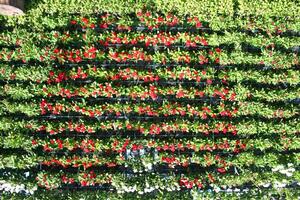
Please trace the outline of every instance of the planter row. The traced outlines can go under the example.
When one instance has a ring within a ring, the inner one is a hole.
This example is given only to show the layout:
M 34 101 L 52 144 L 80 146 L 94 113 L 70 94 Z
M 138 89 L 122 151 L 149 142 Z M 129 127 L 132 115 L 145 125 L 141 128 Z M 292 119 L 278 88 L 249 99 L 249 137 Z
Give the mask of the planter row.
M 255 88 L 262 88 L 266 90 L 272 90 L 289 89 L 295 89 L 299 88 L 300 84 L 300 83 L 295 84 L 291 84 L 286 82 L 276 83 L 277 84 L 264 83 L 258 82 L 255 80 L 243 80 L 245 81 L 241 81 L 241 85 L 242 84 L 245 86 Z M 232 82 L 228 81 L 228 84 L 232 86 L 236 85 L 236 82 Z
M 210 28 L 203 28 L 185 27 L 181 26 L 177 27 L 162 27 L 150 29 L 146 26 L 142 26 L 130 27 L 130 29 L 131 30 L 118 28 L 117 26 L 111 26 L 107 28 L 101 28 L 97 27 L 90 30 L 92 30 L 98 33 L 102 33 L 108 31 L 113 31 L 119 33 L 125 33 L 134 31 L 138 32 L 149 33 L 153 33 L 159 31 L 165 32 L 169 32 L 173 34 L 180 32 L 186 32 L 198 34 L 204 33 L 209 34 L 214 34 L 223 35 L 227 32 L 233 33 L 234 32 L 238 32 L 246 34 L 250 36 L 256 37 L 260 35 L 262 35 L 268 38 L 270 34 L 274 36 L 287 37 L 300 37 L 300 31 L 294 30 L 289 30 L 282 32 L 276 32 L 268 33 L 267 31 L 260 29 L 253 29 L 253 30 L 240 27 L 231 29 L 231 28 L 223 30 L 214 30 Z M 68 25 L 64 27 L 48 28 L 49 27 L 44 28 L 44 31 L 49 32 L 54 31 L 63 32 L 67 31 L 74 32 L 82 32 L 84 33 L 88 30 L 78 26 L 68 26 Z M 1 30 L 0 28 L 0 32 L 1 34 Z
M 193 104 L 206 103 L 214 105 L 216 105 L 220 104 L 221 100 L 221 98 L 217 97 L 208 97 L 189 99 L 191 98 L 178 98 L 177 99 L 175 95 L 172 95 L 168 96 L 157 96 L 157 98 L 156 99 L 148 98 L 143 99 L 139 98 L 133 98 L 126 96 L 108 98 L 110 97 L 89 97 L 85 98 L 85 102 L 89 105 L 94 105 L 95 103 L 106 102 L 117 102 L 121 103 L 130 102 L 136 102 L 134 103 L 144 102 L 156 104 L 161 104 L 166 101 L 185 103 Z M 53 102 L 57 101 L 62 100 L 70 102 L 75 101 L 80 101 L 85 97 L 79 96 L 73 96 L 69 98 L 58 96 L 47 97 L 43 96 L 35 96 L 31 98 L 22 99 L 18 100 L 14 98 L 12 98 L 8 96 L 0 96 L 0 100 L 8 100 L 14 102 L 27 102 L 30 100 L 36 100 L 40 101 L 43 99 L 47 100 L 49 102 Z M 229 103 L 233 103 L 236 101 L 226 101 L 226 103 L 231 104 Z
M 70 131 L 67 131 L 54 135 L 47 134 L 46 132 L 32 132 L 28 134 L 23 133 L 26 135 L 31 136 L 35 138 L 61 139 L 70 138 L 90 138 L 105 139 L 113 137 L 123 138 L 142 139 L 186 139 L 201 138 L 222 139 L 226 138 L 231 140 L 250 139 L 264 139 L 281 140 L 281 135 L 277 133 L 270 133 L 266 135 L 263 133 L 258 134 L 240 135 L 236 135 L 232 133 L 228 132 L 225 134 L 222 132 L 216 133 L 210 132 L 212 133 L 195 133 L 179 132 L 161 133 L 158 135 L 144 135 L 139 132 L 135 131 L 98 131 L 94 133 L 90 134 L 84 134 Z M 6 134 L 2 132 L 1 134 L 3 138 Z M 295 135 L 295 137 L 300 137 L 300 133 Z
M 92 45 L 93 46 L 98 50 L 108 52 L 109 50 L 110 49 L 127 50 L 135 48 L 142 49 L 148 52 L 172 50 L 196 51 L 215 49 L 213 48 L 219 48 L 221 49 L 231 51 L 229 50 L 234 50 L 234 48 L 233 44 L 222 44 L 218 46 L 214 46 L 208 45 L 205 46 L 201 44 L 197 44 L 194 46 L 187 46 L 186 44 L 182 44 L 178 43 L 168 45 L 162 44 L 151 45 L 147 46 L 144 42 L 140 42 L 136 44 L 116 44 L 112 43 L 106 44 L 101 44 L 98 42 L 89 43 L 78 41 L 69 41 L 65 43 L 61 42 L 59 42 L 55 43 L 55 46 L 59 49 L 80 49 L 88 45 Z M 47 43 L 40 45 L 36 45 L 39 47 L 47 47 Z M 4 46 L 3 48 L 16 48 L 18 47 L 12 46 Z
M 56 11 L 57 12 L 46 12 L 40 13 L 44 16 L 56 16 L 58 15 L 64 17 L 69 17 L 67 16 L 76 17 L 98 17 L 98 18 L 102 16 L 109 15 L 119 19 L 125 16 L 128 17 L 137 19 L 137 16 L 135 12 L 125 13 L 120 14 L 111 12 L 102 12 L 104 11 L 98 12 L 91 12 L 87 13 L 77 12 L 70 12 L 64 13 Z M 262 14 L 256 13 L 254 16 L 253 14 L 247 15 L 250 13 L 244 13 L 244 15 L 242 15 L 238 13 L 236 13 L 235 17 L 240 17 L 241 19 L 245 19 L 249 18 L 253 19 L 258 18 L 262 18 L 266 17 Z M 268 18 L 274 20 L 278 20 L 282 19 L 287 21 L 292 19 L 291 18 L 290 16 L 267 15 L 267 19 Z M 167 13 L 165 13 L 159 10 L 155 10 L 155 14 L 165 17 Z M 180 18 L 184 18 L 186 22 L 189 17 L 194 17 L 189 14 L 186 14 Z M 237 1 L 238 2 L 234 2 L 235 9 L 238 10 L 239 8 L 239 2 Z
M 207 81 L 202 79 L 201 82 L 186 80 L 182 80 L 178 81 L 170 79 L 161 79 L 157 81 L 132 80 L 107 80 L 99 78 L 87 78 L 83 79 L 79 79 L 71 80 L 73 79 L 65 80 L 61 81 L 60 84 L 69 84 L 82 85 L 89 84 L 94 82 L 101 83 L 105 83 L 107 82 L 118 85 L 147 85 L 152 84 L 154 85 L 165 86 L 180 85 L 184 87 L 205 87 L 208 85 L 228 85 L 221 80 L 217 78 L 212 80 L 211 79 L 212 83 L 208 84 Z M 16 84 L 29 85 L 32 83 L 39 84 L 44 84 L 48 82 L 48 81 L 41 82 L 37 83 L 36 81 L 24 80 L 0 80 L 0 85 L 12 84 Z
M 262 47 L 264 48 L 260 47 L 259 47 L 246 43 L 241 43 L 242 49 L 242 51 L 244 51 L 252 53 L 256 53 L 261 54 L 263 50 L 263 48 L 266 49 L 268 48 Z M 275 46 L 272 50 L 274 49 L 275 51 L 279 51 L 283 53 L 298 53 L 296 54 L 300 53 L 300 46 L 290 47 L 292 48 L 286 48 L 282 46 L 276 45 Z M 270 48 L 269 50 L 271 50 Z
M 57 190 L 61 189 L 62 190 L 86 190 L 90 191 L 97 190 L 116 191 L 111 187 L 106 186 L 87 186 L 83 187 L 79 185 L 73 185 L 69 186 L 62 186 Z M 261 187 L 253 185 L 254 184 L 249 183 L 240 186 L 231 188 L 231 190 L 229 191 L 234 192 L 237 188 L 239 191 L 243 191 L 240 193 L 246 192 L 246 193 L 250 190 L 259 190 L 259 191 L 275 189 L 276 188 L 271 185 L 267 187 L 265 187 L 261 186 Z M 298 190 L 300 187 L 297 181 L 296 183 L 289 184 L 284 187 L 280 187 L 283 189 L 294 189 Z M 214 188 L 209 186 L 201 189 L 200 191 L 208 191 L 210 190 L 212 192 Z M 165 191 L 166 192 L 170 193 L 170 191 L 166 190 L 164 190 L 162 191 L 157 189 L 151 192 L 152 193 L 156 193 Z M 179 192 L 190 191 L 190 189 L 182 188 L 184 189 L 173 191 L 174 192 Z M 221 190 L 218 192 L 228 192 L 228 189 L 223 189 L 225 190 Z M 134 192 L 135 195 L 138 192 Z
M 266 104 L 274 107 L 281 108 L 285 106 L 296 105 L 296 106 L 300 105 L 300 98 L 291 99 L 287 100 L 283 101 L 285 100 L 268 101 L 267 100 L 255 97 L 251 97 L 246 99 L 247 101 L 258 102 Z
M 102 44 L 98 43 L 88 43 L 91 45 L 102 51 L 107 52 L 111 49 L 126 50 L 134 48 L 140 48 L 149 52 L 155 52 L 159 51 L 162 52 L 166 50 L 175 50 L 194 51 L 207 50 L 215 48 L 219 48 L 228 51 L 229 53 L 235 49 L 234 44 L 221 44 L 217 46 L 213 46 L 209 45 L 205 46 L 197 44 L 196 46 L 188 46 L 185 44 L 172 44 L 170 45 L 158 44 L 154 46 L 146 46 L 145 43 L 131 44 L 112 44 L 114 43 L 108 44 Z M 87 45 L 85 42 L 77 41 L 68 42 L 64 43 L 60 42 L 56 43 L 58 49 L 79 49 Z M 260 47 L 256 46 L 246 43 L 241 43 L 242 48 L 241 50 L 245 52 L 260 54 L 262 53 L 263 49 L 268 49 L 265 47 Z M 275 45 L 275 47 L 268 50 L 273 50 L 278 51 L 284 53 L 300 53 L 300 46 L 295 46 L 290 48 L 286 48 L 281 45 Z M 4 46 L 2 47 L 14 50 L 19 47 L 18 46 Z M 45 44 L 37 46 L 47 46 L 46 42 Z
M 25 114 L 21 113 L 8 113 L 10 114 L 6 114 L 0 115 L 0 118 L 4 118 L 2 117 L 9 118 L 17 119 L 36 120 L 61 121 L 76 120 L 74 121 L 81 120 L 97 121 L 118 120 L 127 120 L 148 121 L 152 121 L 157 122 L 168 121 L 176 119 L 185 119 L 191 121 L 196 121 L 207 122 L 219 120 L 220 121 L 237 121 L 241 119 L 239 118 L 255 118 L 250 116 L 246 116 L 234 117 L 233 118 L 225 116 L 216 116 L 216 118 L 208 117 L 205 119 L 202 118 L 197 116 L 194 117 L 177 115 L 177 116 L 150 116 L 128 115 L 123 115 L 121 114 L 120 116 L 112 115 L 96 116 L 92 117 L 85 115 L 80 114 L 74 115 L 67 113 L 63 113 L 60 115 L 52 115 L 54 114 L 47 115 L 29 116 Z M 254 116 L 258 119 L 265 121 L 276 120 L 274 121 L 289 120 L 299 117 L 298 116 L 294 116 L 289 118 L 277 118 L 269 119 L 262 116 Z
M 131 175 L 137 175 L 153 173 L 165 174 L 172 173 L 178 174 L 185 173 L 197 173 L 214 172 L 218 172 L 218 166 L 214 166 L 204 167 L 196 163 L 192 163 L 185 167 L 178 165 L 173 168 L 170 167 L 166 164 L 158 164 L 152 166 L 152 170 L 140 172 L 134 172 L 130 167 L 126 167 L 122 165 L 118 165 L 115 167 L 100 166 L 87 168 L 87 171 L 101 172 L 104 173 L 110 172 L 111 173 L 121 173 Z M 0 170 L 0 177 L 10 176 L 13 174 L 20 176 L 25 176 L 24 173 L 29 172 L 31 177 L 36 173 L 40 171 L 55 172 L 76 173 L 82 170 L 72 167 L 68 167 L 66 168 L 58 166 L 54 166 L 38 165 L 39 166 L 22 169 L 16 169 L 14 168 L 10 169 L 8 168 Z M 272 168 L 268 166 L 261 167 L 254 165 L 244 166 L 243 169 L 252 171 L 253 172 L 259 172 L 272 171 Z M 241 168 L 241 167 L 230 166 L 226 170 L 226 174 L 238 174 Z M 300 170 L 300 166 L 296 166 L 294 170 Z
M 231 30 L 231 32 L 239 32 L 244 33 L 251 36 L 257 36 L 261 35 L 265 36 L 269 36 L 269 34 L 265 31 L 261 29 L 253 29 L 253 30 L 238 28 L 234 28 L 236 29 Z M 284 37 L 300 37 L 300 31 L 294 30 L 288 30 L 284 32 L 271 33 L 273 34 L 272 35 Z
M 211 85 L 225 85 L 230 87 L 234 87 L 237 83 L 232 81 L 223 81 L 219 79 L 214 79 L 211 84 L 207 84 L 207 81 L 204 80 L 200 82 L 194 81 L 172 81 L 166 80 L 150 81 L 146 82 L 142 80 L 116 80 L 110 81 L 108 80 L 87 78 L 82 80 L 79 79 L 62 81 L 61 84 L 67 84 L 84 85 L 96 82 L 99 83 L 104 83 L 109 82 L 116 85 L 124 85 L 128 86 L 141 85 L 151 85 L 149 84 L 160 86 L 171 86 L 180 85 L 184 87 L 198 87 L 202 88 Z M 300 83 L 296 84 L 292 84 L 285 82 L 275 84 L 265 83 L 258 82 L 254 80 L 245 80 L 240 83 L 248 87 L 257 88 L 263 88 L 268 90 L 289 89 L 296 89 L 300 87 Z M 30 85 L 37 82 L 32 81 L 14 80 L 0 80 L 0 85 L 13 84 Z M 45 84 L 45 82 L 40 82 L 39 84 Z
M 275 68 L 270 65 L 260 64 L 253 64 L 247 63 L 233 64 L 221 65 L 214 63 L 210 64 L 190 63 L 176 62 L 178 63 L 165 63 L 167 64 L 148 62 L 143 61 L 133 62 L 117 62 L 113 61 L 109 62 L 93 61 L 92 60 L 75 63 L 63 63 L 53 62 L 49 63 L 43 62 L 36 60 L 30 60 L 25 62 L 18 60 L 14 61 L 0 61 L 0 64 L 8 65 L 16 67 L 33 66 L 48 66 L 50 63 L 54 67 L 60 68 L 83 67 L 93 66 L 107 68 L 125 68 L 130 67 L 144 69 L 155 69 L 163 67 L 168 67 L 187 66 L 194 67 L 198 69 L 215 68 L 213 69 L 220 70 L 233 68 L 237 68 L 240 70 L 248 70 L 250 69 L 262 71 L 270 71 L 268 70 L 277 71 L 286 71 L 286 69 L 279 68 Z M 293 65 L 288 69 L 292 69 L 296 70 L 300 69 L 300 65 Z
M 180 151 L 171 151 L 169 150 L 165 152 L 174 155 L 190 155 L 188 156 L 197 155 L 203 155 L 201 156 L 208 154 L 217 155 L 223 157 L 228 157 L 232 158 L 232 156 L 236 156 L 243 153 L 250 153 L 256 156 L 262 155 L 270 153 L 278 154 L 283 156 L 284 155 L 292 154 L 296 153 L 300 153 L 300 148 L 296 149 L 280 150 L 270 147 L 271 148 L 263 149 L 264 150 L 258 149 L 252 149 L 242 150 L 239 152 L 233 152 L 221 150 L 215 150 L 211 151 L 207 150 L 196 151 L 189 149 L 190 150 Z M 0 148 L 1 150 L 1 154 L 6 155 L 32 155 L 33 152 L 37 155 L 47 155 L 58 156 L 63 157 L 67 155 L 72 156 L 70 155 L 91 156 L 97 155 L 100 156 L 115 156 L 120 155 L 120 153 L 112 152 L 88 152 L 88 153 L 81 150 L 71 151 L 63 151 L 63 150 L 48 152 L 43 151 L 41 148 L 33 149 L 29 151 L 26 150 L 22 148 Z M 150 154 L 154 157 L 158 155 L 158 151 L 155 149 L 151 149 L 147 152 Z M 139 152 L 141 151 L 132 151 L 135 152 L 135 156 L 138 156 L 145 155 Z M 126 153 L 124 153 L 125 157 Z
M 65 121 L 72 120 L 76 121 L 81 120 L 97 121 L 118 120 L 122 120 L 153 121 L 155 122 L 168 121 L 176 119 L 185 119 L 191 121 L 199 121 L 208 123 L 214 121 L 228 121 L 237 122 L 243 119 L 253 119 L 258 120 L 264 122 L 270 122 L 274 121 L 279 122 L 292 120 L 299 119 L 300 113 L 294 115 L 290 117 L 278 117 L 268 118 L 264 116 L 258 115 L 240 115 L 235 117 L 221 116 L 217 116 L 216 118 L 208 117 L 204 119 L 200 117 L 180 116 L 182 115 L 174 116 L 161 117 L 153 116 L 136 116 L 138 115 L 132 116 L 124 115 L 116 116 L 112 115 L 108 116 L 98 116 L 92 117 L 84 115 L 76 114 L 78 115 L 55 115 L 51 114 L 49 115 L 31 116 L 21 113 L 10 113 L 8 114 L 0 115 L 0 118 L 9 118 L 21 120 L 35 120 L 46 121 L 44 120 L 53 121 Z

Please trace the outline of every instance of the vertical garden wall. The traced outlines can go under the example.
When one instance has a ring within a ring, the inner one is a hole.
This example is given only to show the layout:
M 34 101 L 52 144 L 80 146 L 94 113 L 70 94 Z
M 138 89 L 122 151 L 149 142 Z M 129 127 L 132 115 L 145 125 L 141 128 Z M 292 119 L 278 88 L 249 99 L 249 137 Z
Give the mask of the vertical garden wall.
M 15 18 L 0 17 L 0 189 L 3 199 L 52 199 L 56 198 L 77 199 L 203 199 L 278 198 L 295 199 L 299 197 L 300 177 L 299 169 L 300 147 L 299 131 L 300 75 L 299 57 L 300 35 L 299 1 L 228 0 L 186 1 L 173 0 L 161 1 L 113 1 L 35 0 L 26 4 L 26 15 Z

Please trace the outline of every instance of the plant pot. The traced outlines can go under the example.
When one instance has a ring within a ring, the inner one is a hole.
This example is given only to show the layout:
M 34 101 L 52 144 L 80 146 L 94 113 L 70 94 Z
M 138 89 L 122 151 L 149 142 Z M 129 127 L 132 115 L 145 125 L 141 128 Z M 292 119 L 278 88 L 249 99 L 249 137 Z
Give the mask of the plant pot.
M 11 16 L 20 15 L 24 14 L 23 9 L 24 11 L 24 0 L 0 0 L 0 15 L 6 15 Z

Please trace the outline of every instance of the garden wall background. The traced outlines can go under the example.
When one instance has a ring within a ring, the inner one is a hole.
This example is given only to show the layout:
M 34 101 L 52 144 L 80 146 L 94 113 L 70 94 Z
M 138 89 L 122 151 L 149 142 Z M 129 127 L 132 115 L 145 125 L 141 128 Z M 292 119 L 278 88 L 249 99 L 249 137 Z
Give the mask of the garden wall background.
M 2 198 L 31 199 L 71 198 L 76 199 L 136 199 L 202 199 L 279 198 L 294 199 L 299 198 L 299 143 L 299 114 L 300 92 L 299 84 L 300 4 L 297 0 L 270 1 L 223 0 L 191 1 L 168 0 L 162 1 L 116 1 L 35 0 L 27 1 L 25 7 L 26 15 L 16 17 L 0 16 L 0 149 L 0 187 Z

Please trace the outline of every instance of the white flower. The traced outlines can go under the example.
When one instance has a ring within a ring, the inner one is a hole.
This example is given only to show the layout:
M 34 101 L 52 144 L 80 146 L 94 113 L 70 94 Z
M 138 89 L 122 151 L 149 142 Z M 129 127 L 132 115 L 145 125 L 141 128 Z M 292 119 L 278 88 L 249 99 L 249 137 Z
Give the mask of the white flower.
M 282 188 L 286 186 L 286 184 L 285 183 L 275 182 L 274 187 L 277 188 Z
M 137 189 L 137 186 L 135 184 L 132 189 L 134 191 L 138 190 Z
M 247 188 L 242 190 L 245 192 L 246 193 L 250 190 Z
M 290 168 L 288 169 L 290 172 L 294 172 L 295 170 L 295 168 Z
M 152 163 L 148 163 L 146 166 L 146 167 L 148 170 L 152 170 Z
M 263 187 L 267 187 L 266 188 L 270 186 L 272 184 L 268 183 L 263 184 Z
M 240 192 L 240 189 L 236 188 L 235 190 L 234 188 L 234 192 Z
M 31 172 L 26 172 L 24 173 L 25 177 L 29 177 L 30 173 Z
M 279 165 L 271 170 L 274 172 L 279 171 L 279 170 L 283 170 L 284 168 L 284 166 L 283 165 Z
M 228 192 L 232 192 L 232 190 L 233 189 L 229 188 L 225 191 Z
M 287 172 L 288 171 L 284 169 L 279 171 L 279 172 L 283 174 L 286 174 Z
M 215 192 L 219 193 L 220 192 L 220 188 L 218 187 L 217 187 L 213 190 L 215 190 Z
M 290 172 L 286 173 L 287 178 L 288 177 L 290 177 L 294 174 L 292 173 L 288 173 Z

